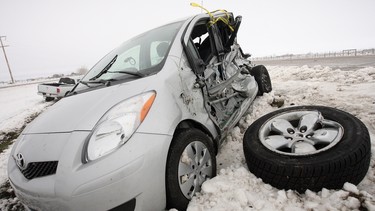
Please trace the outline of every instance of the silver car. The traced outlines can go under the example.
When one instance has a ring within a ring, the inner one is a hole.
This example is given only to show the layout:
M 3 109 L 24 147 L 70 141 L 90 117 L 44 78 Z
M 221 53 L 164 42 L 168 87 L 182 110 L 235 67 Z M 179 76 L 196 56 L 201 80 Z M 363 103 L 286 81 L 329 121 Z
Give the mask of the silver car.
M 186 209 L 188 202 L 199 189 L 204 181 L 216 175 L 216 154 L 226 135 L 236 124 L 248 108 L 256 96 L 272 90 L 271 82 L 265 66 L 253 66 L 237 43 L 236 38 L 241 21 L 241 16 L 234 18 L 232 13 L 222 11 L 211 14 L 202 14 L 162 26 L 144 33 L 126 42 L 108 54 L 93 67 L 72 90 L 67 97 L 56 103 L 40 115 L 22 132 L 12 150 L 8 166 L 9 179 L 19 200 L 30 210 L 160 210 L 174 208 L 181 210 Z

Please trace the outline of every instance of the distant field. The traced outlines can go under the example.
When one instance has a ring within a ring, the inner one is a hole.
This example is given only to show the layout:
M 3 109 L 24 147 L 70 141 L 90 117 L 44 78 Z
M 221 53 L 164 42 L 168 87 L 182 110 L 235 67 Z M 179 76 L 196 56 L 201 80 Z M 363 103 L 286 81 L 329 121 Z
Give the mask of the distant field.
M 343 70 L 353 70 L 366 67 L 375 67 L 375 55 L 369 55 L 367 56 L 352 56 L 340 57 L 318 58 L 311 58 L 297 59 L 275 60 L 261 60 L 253 61 L 253 63 L 258 64 L 269 65 L 274 66 L 278 65 L 283 66 L 301 66 L 305 65 L 312 66 L 319 65 L 324 66 L 328 66 L 332 68 L 339 68 Z

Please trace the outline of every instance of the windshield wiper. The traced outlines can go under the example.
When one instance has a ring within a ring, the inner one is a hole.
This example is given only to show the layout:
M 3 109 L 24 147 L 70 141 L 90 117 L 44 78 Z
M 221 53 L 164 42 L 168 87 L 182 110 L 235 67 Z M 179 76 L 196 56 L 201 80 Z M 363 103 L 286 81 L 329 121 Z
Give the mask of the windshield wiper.
M 134 76 L 140 77 L 144 77 L 145 75 L 139 72 L 128 71 L 126 70 L 123 70 L 119 71 L 108 71 L 108 73 L 119 73 L 128 74 Z
M 79 83 L 83 84 L 88 87 L 90 88 L 92 87 L 88 85 L 88 82 L 80 80 Z
M 99 74 L 88 80 L 91 80 L 89 81 L 94 80 L 98 78 L 107 72 L 111 67 L 116 60 L 118 56 L 119 55 L 115 55 L 114 57 L 100 73 L 99 71 Z
M 114 79 L 103 80 L 105 79 L 98 79 L 100 80 L 96 80 L 90 81 L 92 80 L 85 82 L 87 83 L 100 84 L 104 84 L 106 86 L 110 86 L 112 81 L 117 81 Z
M 91 88 L 91 85 L 90 87 L 86 81 L 78 80 L 78 83 L 76 84 L 75 85 L 71 90 L 72 91 L 68 92 L 67 96 L 71 95 L 76 93 L 75 90 L 78 86 L 78 84 L 83 84 L 88 87 Z

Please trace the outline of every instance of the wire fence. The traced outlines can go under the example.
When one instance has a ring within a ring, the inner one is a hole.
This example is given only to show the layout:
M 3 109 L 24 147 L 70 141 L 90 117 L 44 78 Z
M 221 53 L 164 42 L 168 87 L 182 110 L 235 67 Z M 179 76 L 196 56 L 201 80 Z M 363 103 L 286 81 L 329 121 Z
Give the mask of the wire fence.
M 319 58 L 340 57 L 354 56 L 358 56 L 375 55 L 375 48 L 370 48 L 372 49 L 348 49 L 340 51 L 329 52 L 321 53 L 317 53 L 297 54 L 288 54 L 277 56 L 256 57 L 252 58 L 253 61 L 272 60 L 277 60 L 300 59 Z

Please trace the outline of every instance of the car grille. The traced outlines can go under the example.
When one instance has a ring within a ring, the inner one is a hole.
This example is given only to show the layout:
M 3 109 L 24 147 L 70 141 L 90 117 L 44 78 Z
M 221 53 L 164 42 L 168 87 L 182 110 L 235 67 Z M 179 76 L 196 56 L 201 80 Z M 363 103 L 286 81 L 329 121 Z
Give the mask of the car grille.
M 57 165 L 58 165 L 58 161 L 50 161 L 46 162 L 33 162 L 28 164 L 27 168 L 23 170 L 21 168 L 20 170 L 25 177 L 26 178 L 30 180 L 36 178 L 54 174 L 56 173 Z

